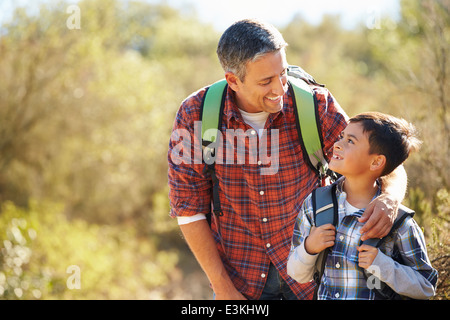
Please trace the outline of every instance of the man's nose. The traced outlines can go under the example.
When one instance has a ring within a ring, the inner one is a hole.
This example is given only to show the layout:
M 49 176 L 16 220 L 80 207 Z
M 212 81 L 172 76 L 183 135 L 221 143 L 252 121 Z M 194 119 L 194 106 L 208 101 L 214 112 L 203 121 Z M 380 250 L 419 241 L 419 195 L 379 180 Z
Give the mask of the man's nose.
M 287 89 L 287 77 L 283 75 L 283 76 L 278 77 L 278 80 L 275 81 L 275 84 L 273 88 L 272 87 L 272 92 L 278 96 L 284 95 Z

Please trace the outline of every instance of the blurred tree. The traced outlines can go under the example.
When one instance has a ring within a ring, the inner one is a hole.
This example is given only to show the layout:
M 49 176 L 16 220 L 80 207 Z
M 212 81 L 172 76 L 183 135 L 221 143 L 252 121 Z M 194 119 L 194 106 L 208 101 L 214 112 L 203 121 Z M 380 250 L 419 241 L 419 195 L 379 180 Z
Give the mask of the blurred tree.
M 349 115 L 368 110 L 376 110 L 404 117 L 415 124 L 420 131 L 425 142 L 419 154 L 413 155 L 407 163 L 411 186 L 423 188 L 428 198 L 432 197 L 440 187 L 449 188 L 449 158 L 444 155 L 449 154 L 450 134 L 450 114 L 448 110 L 449 98 L 448 94 L 450 65 L 447 60 L 450 52 L 450 30 L 449 1 L 420 0 L 402 0 L 401 5 L 401 19 L 396 22 L 391 19 L 380 17 L 379 28 L 368 28 L 362 25 L 358 30 L 344 31 L 339 23 L 339 17 L 326 16 L 318 27 L 313 27 L 297 17 L 282 31 L 289 45 L 288 52 L 289 63 L 300 65 L 320 82 L 324 82 Z
M 367 37 L 373 46 L 374 55 L 382 67 L 389 84 L 386 94 L 389 98 L 386 105 L 387 111 L 406 117 L 414 123 L 419 129 L 424 142 L 420 152 L 407 163 L 410 169 L 408 173 L 415 186 L 420 187 L 429 198 L 434 196 L 439 188 L 450 188 L 450 178 L 448 168 L 450 164 L 450 159 L 446 156 L 450 150 L 450 114 L 448 109 L 449 101 L 448 91 L 449 85 L 450 65 L 447 61 L 450 53 L 450 1 L 441 0 L 402 0 L 401 5 L 401 20 L 396 24 L 391 21 L 381 21 L 386 27 L 379 30 L 371 30 Z
M 176 11 L 166 6 L 134 2 L 124 3 L 112 0 L 80 1 L 81 29 L 68 30 L 65 23 L 67 5 L 43 6 L 38 16 L 29 16 L 19 9 L 12 24 L 3 26 L 4 34 L 0 39 L 0 71 L 3 76 L 0 92 L 2 99 L 0 103 L 0 197 L 25 205 L 29 196 L 65 202 L 67 213 L 92 221 L 111 223 L 144 219 L 148 226 L 154 193 L 166 191 L 167 143 L 175 112 L 182 99 L 195 88 L 216 79 L 220 65 L 213 58 L 217 35 L 211 29 L 205 28 L 191 17 L 183 17 Z M 193 68 L 192 59 L 198 64 L 202 64 L 205 68 Z
M 172 285 L 180 284 L 183 278 L 177 269 L 173 247 L 187 250 L 177 232 L 176 223 L 168 218 L 167 179 L 167 147 L 175 114 L 182 100 L 192 92 L 224 76 L 214 51 L 220 35 L 210 26 L 200 23 L 194 13 L 178 11 L 164 4 L 115 0 L 78 1 L 81 17 L 80 29 L 69 29 L 66 24 L 68 2 L 46 2 L 36 14 L 29 14 L 22 8 L 17 9 L 11 22 L 0 26 L 0 200 L 3 205 L 0 215 L 0 289 L 7 298 L 79 298 L 81 293 L 66 290 L 66 268 L 71 264 L 79 265 L 84 273 L 84 297 L 101 298 L 144 297 L 174 297 Z M 444 227 L 438 232 L 438 242 L 447 237 L 445 212 L 441 195 L 448 195 L 449 108 L 449 0 L 402 0 L 400 20 L 380 19 L 378 28 L 370 29 L 363 25 L 355 30 L 343 30 L 338 16 L 326 16 L 320 25 L 312 26 L 298 17 L 281 30 L 288 43 L 288 62 L 301 66 L 328 87 L 349 115 L 368 110 L 376 110 L 401 116 L 414 123 L 421 132 L 424 143 L 421 151 L 406 162 L 411 191 L 408 201 L 423 215 L 426 231 L 436 216 Z M 434 252 L 447 252 L 445 245 Z

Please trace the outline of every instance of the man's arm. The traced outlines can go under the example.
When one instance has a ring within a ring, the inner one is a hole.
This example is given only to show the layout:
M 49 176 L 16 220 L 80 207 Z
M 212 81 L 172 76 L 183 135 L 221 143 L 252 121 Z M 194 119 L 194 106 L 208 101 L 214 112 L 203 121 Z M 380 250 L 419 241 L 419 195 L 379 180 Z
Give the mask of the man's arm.
M 209 226 L 206 219 L 198 219 L 200 213 L 210 212 L 211 206 L 211 196 L 212 188 L 211 177 L 204 174 L 204 163 L 196 164 L 195 160 L 197 148 L 201 151 L 201 142 L 196 141 L 195 130 L 195 122 L 200 119 L 200 107 L 205 89 L 185 99 L 182 104 L 175 119 L 168 152 L 168 161 L 169 167 L 168 171 L 169 197 L 171 209 L 170 216 L 179 219 L 178 223 L 186 241 L 211 283 L 217 299 L 240 299 L 244 298 L 235 288 L 222 262 Z
M 387 235 L 391 229 L 397 215 L 397 210 L 399 205 L 403 200 L 405 196 L 407 187 L 407 174 L 402 164 L 390 174 L 381 178 L 382 190 L 382 194 L 371 202 L 366 209 L 359 221 L 366 224 L 360 229 L 362 234 L 361 241 L 372 238 L 381 238 Z
M 235 287 L 230 278 L 221 260 L 209 226 L 206 220 L 200 220 L 179 226 L 191 250 L 202 268 L 206 274 L 213 288 L 217 300 L 244 300 L 245 298 Z

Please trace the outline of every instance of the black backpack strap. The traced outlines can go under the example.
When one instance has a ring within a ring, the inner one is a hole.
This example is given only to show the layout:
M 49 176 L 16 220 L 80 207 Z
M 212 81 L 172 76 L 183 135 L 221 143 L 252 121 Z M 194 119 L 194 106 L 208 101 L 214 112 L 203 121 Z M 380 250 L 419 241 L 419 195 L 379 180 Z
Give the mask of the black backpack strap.
M 338 208 L 336 190 L 338 182 L 336 182 L 331 185 L 315 189 L 312 193 L 313 219 L 316 227 L 330 223 L 335 226 L 338 224 Z M 319 254 L 316 264 L 316 269 L 314 273 L 313 278 L 316 284 L 313 299 L 317 300 L 318 291 L 324 271 L 327 258 L 332 248 L 327 248 Z
M 313 217 L 315 226 L 320 226 L 326 224 L 331 224 L 336 226 L 338 221 L 337 200 L 336 193 L 337 183 L 333 183 L 333 184 L 313 190 L 312 195 Z
M 406 207 L 407 206 L 400 205 L 398 209 L 398 214 L 396 219 L 388 235 L 380 239 L 376 238 L 366 240 L 361 243 L 363 244 L 367 244 L 374 247 L 379 248 L 385 240 L 393 235 L 408 217 L 413 217 L 415 213 L 414 211 Z M 392 300 L 398 300 L 406 298 L 398 294 L 383 282 L 380 281 L 380 286 L 375 288 L 375 299 Z M 364 269 L 363 273 L 366 279 L 366 280 L 372 275 Z

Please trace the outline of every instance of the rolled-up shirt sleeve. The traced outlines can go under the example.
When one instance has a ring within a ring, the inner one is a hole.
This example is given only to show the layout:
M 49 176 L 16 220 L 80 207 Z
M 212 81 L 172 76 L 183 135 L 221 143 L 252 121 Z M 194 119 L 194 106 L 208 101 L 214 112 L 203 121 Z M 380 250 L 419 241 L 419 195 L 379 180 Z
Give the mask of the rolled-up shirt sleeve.
M 177 217 L 187 217 L 211 212 L 211 192 L 212 184 L 210 176 L 205 170 L 206 165 L 201 160 L 202 150 L 201 141 L 197 131 L 201 128 L 197 122 L 200 118 L 200 108 L 201 102 L 204 92 L 199 92 L 187 98 L 182 104 L 176 115 L 169 144 L 168 157 L 168 182 L 169 186 L 170 216 L 174 218 Z

